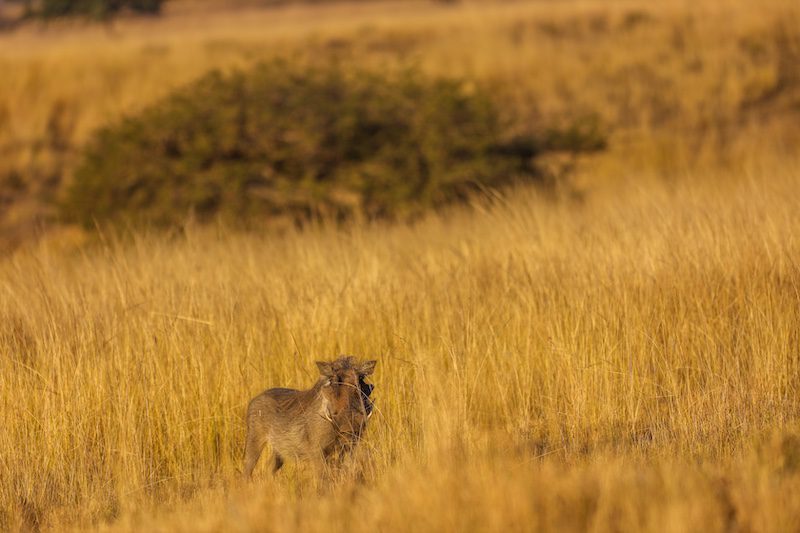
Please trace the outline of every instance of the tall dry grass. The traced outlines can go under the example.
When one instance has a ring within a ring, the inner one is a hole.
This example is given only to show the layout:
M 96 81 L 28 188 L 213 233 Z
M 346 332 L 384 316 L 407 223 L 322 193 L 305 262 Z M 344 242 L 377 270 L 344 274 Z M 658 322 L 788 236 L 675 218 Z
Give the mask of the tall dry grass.
M 525 188 L 407 226 L 357 225 L 347 229 L 320 227 L 282 235 L 245 235 L 191 227 L 173 236 L 137 234 L 66 255 L 45 244 L 0 262 L 0 529 L 102 526 L 124 530 L 287 530 L 514 530 L 785 531 L 795 527 L 800 513 L 800 363 L 799 166 L 783 164 L 714 177 L 689 175 L 670 184 L 642 179 L 579 203 L 541 198 Z M 259 468 L 255 487 L 237 482 L 244 432 L 242 413 L 249 398 L 270 385 L 308 386 L 314 381 L 313 361 L 341 353 L 378 358 L 377 409 L 352 474 L 335 486 L 317 490 L 303 467 L 291 466 L 275 481 Z
M 586 181 L 612 176 L 619 186 L 598 187 L 582 201 L 554 200 L 522 188 L 408 225 L 327 227 L 260 236 L 192 226 L 170 235 L 109 236 L 87 248 L 65 251 L 52 239 L 0 261 L 0 529 L 231 530 L 513 530 L 788 531 L 800 516 L 800 330 L 798 186 L 800 163 L 788 156 L 797 140 L 798 44 L 796 2 L 703 0 L 696 2 L 543 2 L 434 5 L 412 3 L 311 7 L 168 15 L 161 21 L 123 21 L 112 27 L 28 26 L 0 38 L 0 227 L 25 226 L 53 216 L 49 209 L 81 146 L 96 128 L 146 105 L 211 68 L 244 65 L 278 54 L 333 53 L 367 63 L 417 61 L 428 73 L 467 76 L 492 86 L 512 111 L 546 121 L 587 113 L 597 113 L 612 133 L 612 151 L 582 170 Z M 335 487 L 317 488 L 303 467 L 290 466 L 274 481 L 263 470 L 254 487 L 238 484 L 247 400 L 268 385 L 311 385 L 315 360 L 344 352 L 379 357 L 376 414 L 353 468 Z M 759 165 L 766 151 L 780 156 L 779 163 Z M 643 178 L 642 168 L 666 180 Z

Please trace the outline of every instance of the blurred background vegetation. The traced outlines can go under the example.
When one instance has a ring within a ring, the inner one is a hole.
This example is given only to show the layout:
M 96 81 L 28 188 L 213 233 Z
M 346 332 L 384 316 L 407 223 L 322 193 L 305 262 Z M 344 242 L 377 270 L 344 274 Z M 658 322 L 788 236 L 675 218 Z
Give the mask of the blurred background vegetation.
M 42 0 L 39 9 L 30 12 L 35 15 L 47 18 L 74 15 L 83 15 L 101 19 L 112 16 L 125 9 L 138 13 L 145 13 L 154 14 L 158 13 L 164 0 Z
M 6 251 L 41 235 L 68 228 L 113 222 L 179 225 L 189 219 L 267 226 L 319 217 L 404 217 L 522 179 L 575 196 L 610 179 L 641 170 L 671 177 L 690 167 L 732 168 L 771 154 L 783 158 L 800 140 L 796 126 L 800 115 L 800 11 L 794 1 L 770 0 L 757 8 L 745 2 L 547 2 L 428 3 L 414 1 L 310 4 L 187 0 L 5 2 L 0 10 L 6 29 L 0 36 L 0 213 L 0 242 Z
M 62 17 L 85 17 L 90 19 L 105 20 L 126 12 L 138 14 L 159 14 L 164 0 L 20 0 L 18 1 L 8 1 L 14 13 L 13 19 L 21 20 L 34 18 L 51 19 Z
M 605 141 L 596 129 L 573 125 L 564 130 L 508 135 L 517 128 L 504 122 L 501 112 L 484 89 L 467 89 L 465 81 L 429 78 L 414 70 L 366 70 L 329 60 L 305 65 L 277 61 L 224 75 L 217 70 L 123 122 L 101 129 L 85 149 L 62 207 L 63 217 L 91 227 L 97 220 L 175 226 L 192 216 L 203 222 L 218 218 L 237 225 L 279 217 L 298 224 L 315 217 L 344 221 L 360 214 L 372 218 L 394 218 L 467 198 L 472 191 L 507 185 L 517 178 L 540 182 L 546 179 L 533 162 L 539 154 L 554 150 L 577 152 L 601 149 Z

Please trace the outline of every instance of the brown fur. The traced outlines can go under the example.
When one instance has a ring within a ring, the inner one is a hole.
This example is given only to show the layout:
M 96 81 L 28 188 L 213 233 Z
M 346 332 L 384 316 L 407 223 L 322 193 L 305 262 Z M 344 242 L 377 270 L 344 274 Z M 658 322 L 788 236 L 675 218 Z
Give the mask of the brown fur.
M 357 362 L 353 356 L 343 356 L 331 362 L 316 362 L 322 376 L 310 390 L 299 390 L 284 388 L 272 388 L 255 397 L 248 405 L 246 418 L 247 430 L 243 475 L 249 479 L 265 445 L 269 443 L 273 451 L 272 462 L 273 472 L 278 472 L 286 458 L 310 461 L 322 472 L 333 457 L 341 457 L 355 446 L 361 436 L 373 407 L 368 397 L 372 387 L 364 384 L 363 378 L 373 372 L 376 361 Z

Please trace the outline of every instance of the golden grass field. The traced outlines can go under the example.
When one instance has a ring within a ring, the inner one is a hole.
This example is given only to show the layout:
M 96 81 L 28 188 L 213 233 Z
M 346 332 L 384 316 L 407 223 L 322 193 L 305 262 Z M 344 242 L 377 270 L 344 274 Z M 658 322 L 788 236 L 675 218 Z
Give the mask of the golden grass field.
M 3 528 L 35 523 L 52 528 L 101 526 L 113 530 L 453 530 L 513 530 L 786 531 L 795 528 L 800 511 L 800 344 L 798 168 L 791 166 L 694 182 L 693 176 L 669 186 L 632 184 L 625 195 L 597 197 L 580 205 L 551 202 L 526 189 L 409 226 L 359 225 L 346 231 L 320 228 L 278 237 L 193 229 L 172 237 L 138 235 L 131 243 L 109 239 L 80 253 L 59 256 L 45 246 L 0 264 L 0 320 L 2 423 L 0 438 L 0 506 Z M 315 380 L 313 360 L 342 352 L 378 358 L 377 409 L 359 455 L 359 476 L 318 492 L 306 471 L 291 466 L 274 481 L 261 464 L 252 488 L 238 482 L 244 434 L 243 413 L 248 400 L 270 384 L 309 386 Z
M 23 27 L 0 37 L 0 143 L 9 155 L 0 163 L 19 176 L 0 221 L 22 244 L 0 259 L 0 530 L 215 531 L 796 531 L 800 522 L 800 160 L 797 156 L 797 66 L 788 61 L 798 53 L 797 6 L 787 1 L 611 2 L 585 2 L 436 5 L 409 3 L 198 11 L 178 6 L 159 20 L 122 20 L 110 28 L 72 24 Z M 334 48 L 366 62 L 416 60 L 432 72 L 465 75 L 493 85 L 514 108 L 552 118 L 593 110 L 611 127 L 611 149 L 577 168 L 582 196 L 544 194 L 525 187 L 494 193 L 408 224 L 358 223 L 259 234 L 190 225 L 171 233 L 99 234 L 78 247 L 58 226 L 36 242 L 29 227 L 50 217 L 42 198 L 59 193 L 78 148 L 95 128 L 141 107 L 212 67 L 244 64 L 276 54 L 311 53 Z M 377 358 L 375 415 L 351 467 L 335 485 L 317 485 L 305 467 L 289 464 L 274 480 L 260 464 L 253 485 L 239 481 L 246 403 L 270 385 L 309 387 L 315 379 L 314 361 L 341 353 Z

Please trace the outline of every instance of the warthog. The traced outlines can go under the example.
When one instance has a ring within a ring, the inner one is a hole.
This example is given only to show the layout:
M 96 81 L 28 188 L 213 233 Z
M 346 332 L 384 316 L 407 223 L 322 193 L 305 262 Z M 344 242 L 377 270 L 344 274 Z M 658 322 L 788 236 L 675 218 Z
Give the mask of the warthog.
M 365 377 L 373 373 L 377 361 L 358 362 L 353 356 L 342 356 L 332 362 L 317 362 L 321 377 L 310 390 L 299 390 L 284 388 L 271 388 L 252 399 L 248 406 L 246 418 L 247 430 L 243 475 L 249 479 L 265 445 L 269 443 L 272 449 L 272 469 L 275 473 L 282 467 L 285 458 L 311 461 L 321 473 L 332 457 L 340 458 L 354 447 L 360 438 L 373 409 L 373 405 L 369 397 L 373 389 L 372 385 L 365 382 Z

